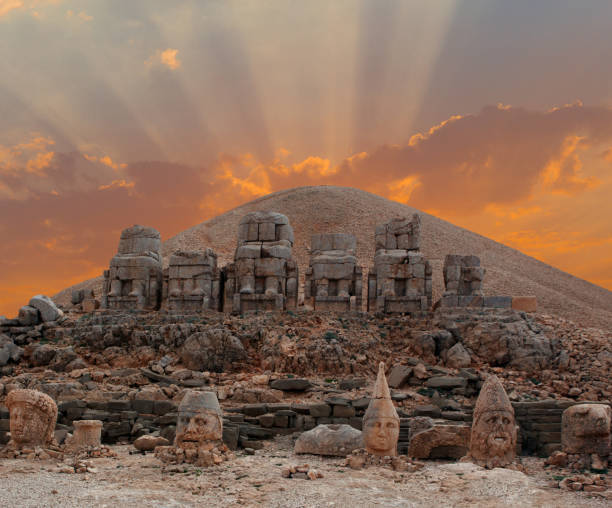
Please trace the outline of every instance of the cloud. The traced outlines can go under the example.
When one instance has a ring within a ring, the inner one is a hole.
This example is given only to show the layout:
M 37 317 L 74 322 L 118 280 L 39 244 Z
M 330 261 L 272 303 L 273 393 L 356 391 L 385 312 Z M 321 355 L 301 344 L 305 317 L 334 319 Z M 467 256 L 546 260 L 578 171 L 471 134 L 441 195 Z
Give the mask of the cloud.
M 180 69 L 181 63 L 177 56 L 179 50 L 170 48 L 163 50 L 158 50 L 150 57 L 145 61 L 145 65 L 149 67 L 156 65 L 162 65 L 172 70 Z
M 50 5 L 57 5 L 64 0 L 0 0 L 0 18 L 7 15 L 12 11 L 19 10 L 29 10 L 32 16 L 38 17 L 39 13 L 36 9 Z
M 85 11 L 81 11 L 76 14 L 73 10 L 70 10 L 66 11 L 66 18 L 69 19 L 77 19 L 83 22 L 88 22 L 94 20 L 93 16 L 89 15 Z

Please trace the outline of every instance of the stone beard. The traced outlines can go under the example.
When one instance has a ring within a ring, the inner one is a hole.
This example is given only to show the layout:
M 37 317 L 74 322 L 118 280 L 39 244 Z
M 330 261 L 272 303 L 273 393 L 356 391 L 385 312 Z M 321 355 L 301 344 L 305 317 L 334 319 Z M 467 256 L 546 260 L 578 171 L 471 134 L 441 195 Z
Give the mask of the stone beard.
M 18 389 L 10 392 L 6 399 L 6 404 L 10 411 L 10 419 L 11 445 L 17 448 L 21 448 L 25 446 L 36 446 L 54 443 L 54 434 L 57 417 L 57 407 L 54 401 L 44 393 L 33 390 Z
M 517 431 L 513 413 L 506 411 L 486 411 L 481 414 L 479 418 L 475 421 L 472 429 L 471 442 L 472 444 L 470 452 L 473 458 L 479 460 L 483 460 L 495 467 L 497 465 L 502 466 L 512 462 L 516 452 Z
M 201 410 L 199 411 L 181 411 L 178 416 L 177 429 L 175 441 L 177 447 L 181 448 L 198 447 L 207 442 L 222 440 L 222 421 L 220 416 L 217 412 L 210 410 Z

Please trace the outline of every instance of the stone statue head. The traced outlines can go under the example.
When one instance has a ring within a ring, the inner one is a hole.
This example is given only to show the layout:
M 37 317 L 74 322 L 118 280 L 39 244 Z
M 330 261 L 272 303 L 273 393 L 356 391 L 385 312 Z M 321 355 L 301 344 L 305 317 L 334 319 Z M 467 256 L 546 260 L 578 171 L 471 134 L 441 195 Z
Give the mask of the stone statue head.
M 51 397 L 39 391 L 26 389 L 17 389 L 11 391 L 6 398 L 5 402 L 10 412 L 10 421 L 11 441 L 15 447 L 46 445 L 54 442 L 54 434 L 58 411 L 57 406 Z
M 579 404 L 567 408 L 562 414 L 562 442 L 563 452 L 575 454 L 590 454 L 595 453 L 606 458 L 610 453 L 610 438 L 612 410 L 607 404 Z
M 178 408 L 178 418 L 176 434 L 176 446 L 181 447 L 186 443 L 195 443 L 200 444 L 207 441 L 215 441 L 221 439 L 223 430 L 222 421 L 222 412 L 215 393 L 211 392 L 198 392 L 190 390 L 184 396 Z
M 363 438 L 366 449 L 369 453 L 381 456 L 393 456 L 397 455 L 397 444 L 399 436 L 399 418 L 391 399 L 390 393 L 385 375 L 385 366 L 382 361 L 379 365 L 378 376 L 376 382 L 373 395 L 365 414 L 363 421 Z
M 514 410 L 500 381 L 496 376 L 492 375 L 486 379 L 481 390 L 474 409 L 470 447 L 470 456 L 478 463 L 489 467 L 504 466 L 514 461 L 516 453 L 517 431 L 514 415 Z

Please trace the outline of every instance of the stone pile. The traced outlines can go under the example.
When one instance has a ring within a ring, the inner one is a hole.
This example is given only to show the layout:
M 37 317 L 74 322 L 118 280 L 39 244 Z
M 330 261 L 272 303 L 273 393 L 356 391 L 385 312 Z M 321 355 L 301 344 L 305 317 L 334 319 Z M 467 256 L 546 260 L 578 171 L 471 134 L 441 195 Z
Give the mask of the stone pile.
M 297 308 L 298 282 L 298 267 L 292 256 L 292 250 L 294 239 L 293 230 L 286 216 L 275 212 L 250 212 L 239 222 L 238 241 L 234 262 L 223 269 L 225 282 L 223 311 L 241 313 L 247 311 L 278 310 L 288 310 Z
M 376 228 L 375 237 L 375 251 L 374 266 L 368 274 L 368 311 L 373 311 L 389 313 L 401 313 L 425 311 L 431 307 L 432 299 L 432 268 L 429 262 L 420 252 L 420 233 L 421 223 L 418 214 L 414 214 L 411 220 L 405 218 L 393 220 Z
M 301 465 L 284 467 L 281 471 L 281 476 L 284 478 L 302 479 L 309 480 L 315 480 L 321 478 L 323 478 L 323 474 L 319 471 L 311 468 L 308 464 L 303 464 Z
M 104 271 L 104 282 L 102 300 L 102 309 L 127 310 L 135 309 L 146 310 L 155 310 L 159 308 L 162 286 L 162 271 L 161 238 L 159 232 L 152 228 L 135 225 L 122 231 L 117 254 L 111 260 L 109 270 Z
M 356 249 L 356 239 L 354 235 L 338 233 L 332 234 L 317 234 L 312 236 L 309 266 L 306 270 L 304 292 L 304 303 L 315 310 L 343 312 L 352 311 L 360 311 L 362 306 L 362 268 L 357 266 Z
M 345 466 L 357 470 L 372 466 L 386 467 L 395 471 L 404 472 L 414 472 L 424 467 L 424 463 L 412 460 L 405 456 L 382 456 L 369 453 L 366 449 L 361 448 L 353 451 L 347 458 L 345 462 Z
M 217 265 L 217 255 L 212 249 L 208 248 L 204 251 L 176 251 L 170 256 L 169 267 L 163 271 L 163 283 L 162 300 L 167 310 L 179 313 L 191 313 L 211 310 L 220 311 L 221 281 L 221 273 Z

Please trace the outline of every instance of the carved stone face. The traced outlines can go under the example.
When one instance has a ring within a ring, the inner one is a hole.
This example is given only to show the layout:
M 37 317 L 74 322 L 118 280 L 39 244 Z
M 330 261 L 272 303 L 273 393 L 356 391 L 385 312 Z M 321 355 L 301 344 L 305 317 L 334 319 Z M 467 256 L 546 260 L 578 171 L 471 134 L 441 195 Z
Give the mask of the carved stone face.
M 202 411 L 192 412 L 187 411 L 179 413 L 176 437 L 176 443 L 179 447 L 184 443 L 201 443 L 207 441 L 221 440 L 222 436 L 222 420 L 218 413 L 208 410 L 200 410 Z
M 32 390 L 14 390 L 7 396 L 6 403 L 10 411 L 10 427 L 12 443 L 17 447 L 43 445 L 47 444 L 53 441 L 55 425 L 57 417 L 57 407 L 52 399 L 45 394 Z
M 472 433 L 472 448 L 478 450 L 480 455 L 484 457 L 503 457 L 510 453 L 511 454 L 515 453 L 517 435 L 513 414 L 506 411 L 487 411 L 483 413 L 475 424 Z
M 609 406 L 602 404 L 579 404 L 565 410 L 562 417 L 562 444 L 564 452 L 587 454 L 596 453 L 602 456 L 607 456 L 610 452 L 610 432 L 612 420 L 612 410 Z
M 376 455 L 387 456 L 395 456 L 397 453 L 396 449 L 399 436 L 399 422 L 396 418 L 386 417 L 368 419 L 364 422 L 363 437 L 365 446 L 368 452 Z

